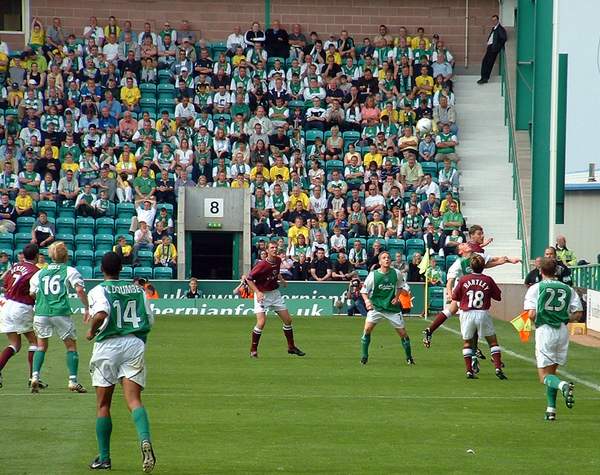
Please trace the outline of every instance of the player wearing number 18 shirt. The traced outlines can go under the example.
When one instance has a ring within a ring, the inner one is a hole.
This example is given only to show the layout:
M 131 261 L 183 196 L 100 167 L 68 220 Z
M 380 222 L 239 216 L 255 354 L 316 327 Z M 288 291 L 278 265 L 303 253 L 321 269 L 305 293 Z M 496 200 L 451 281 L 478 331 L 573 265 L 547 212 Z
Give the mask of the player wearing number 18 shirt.
M 525 296 L 524 309 L 528 310 L 530 319 L 535 322 L 535 349 L 536 361 L 540 382 L 546 386 L 547 406 L 545 416 L 546 420 L 554 421 L 556 417 L 556 404 L 557 394 L 560 389 L 565 401 L 567 408 L 572 408 L 574 404 L 573 390 L 575 385 L 571 382 L 563 381 L 556 375 L 558 367 L 566 364 L 569 341 L 569 333 L 567 327 L 568 321 L 576 321 L 582 316 L 582 305 L 579 297 L 573 289 L 566 284 L 556 280 L 556 260 L 545 257 L 541 261 L 540 269 L 542 280 L 529 288 Z
M 501 350 L 498 344 L 494 326 L 489 311 L 491 300 L 501 301 L 501 291 L 495 282 L 490 276 L 482 274 L 486 262 L 482 256 L 475 254 L 470 260 L 471 273 L 465 275 L 459 279 L 452 293 L 452 301 L 458 305 L 461 331 L 463 341 L 463 356 L 466 368 L 467 379 L 476 379 L 473 365 L 474 345 L 473 338 L 476 333 L 480 336 L 485 338 L 489 344 L 496 375 L 500 379 L 507 379 L 502 369 Z
M 254 293 L 254 311 L 256 315 L 257 321 L 252 333 L 250 356 L 254 358 L 258 358 L 258 346 L 266 321 L 266 315 L 269 310 L 275 311 L 283 323 L 283 331 L 287 341 L 289 354 L 305 357 L 305 353 L 295 346 L 292 323 L 292 319 L 278 288 L 280 283 L 286 287 L 287 283 L 280 274 L 281 259 L 277 255 L 277 244 L 271 241 L 267 248 L 267 258 L 258 262 L 246 277 L 246 283 Z
M 69 301 L 68 292 L 70 287 L 75 290 L 84 308 L 84 323 L 89 319 L 87 296 L 82 275 L 74 268 L 67 265 L 68 252 L 64 242 L 57 241 L 50 246 L 48 252 L 52 263 L 34 275 L 30 281 L 30 293 L 36 296 L 35 313 L 33 326 L 37 337 L 37 350 L 34 355 L 33 368 L 31 383 L 31 393 L 39 393 L 40 385 L 39 380 L 42 366 L 44 362 L 49 338 L 56 332 L 57 336 L 62 340 L 67 350 L 66 359 L 69 376 L 68 383 L 68 389 L 73 392 L 82 393 L 88 392 L 77 380 L 79 357 L 77 350 L 76 331 L 71 317 L 72 311 Z
M 153 314 L 146 298 L 144 290 L 129 281 L 118 279 L 123 266 L 120 258 L 115 252 L 107 252 L 102 259 L 102 271 L 104 275 L 104 281 L 89 292 L 90 304 L 91 326 L 87 336 L 88 340 L 95 339 L 90 365 L 93 385 L 96 389 L 97 408 L 96 431 L 99 453 L 89 467 L 94 470 L 111 469 L 110 450 L 110 441 L 112 426 L 110 411 L 113 393 L 117 383 L 121 383 L 128 408 L 131 412 L 138 436 L 142 454 L 142 470 L 147 473 L 152 471 L 156 462 L 151 442 L 148 416 L 141 400 L 141 392 L 146 385 L 145 348 L 147 337 L 153 323 Z
M 30 280 L 39 269 L 35 264 L 38 256 L 38 246 L 34 244 L 28 244 L 23 250 L 25 261 L 15 264 L 7 271 L 4 279 L 5 297 L 5 302 L 0 313 L 0 333 L 6 333 L 10 344 L 0 353 L 0 387 L 2 387 L 2 370 L 10 358 L 16 354 L 21 348 L 21 337 L 23 333 L 29 342 L 28 360 L 31 374 L 34 353 L 37 349 L 37 342 L 33 327 L 33 313 L 34 299 L 30 294 L 29 284 Z M 41 388 L 46 387 L 42 382 Z

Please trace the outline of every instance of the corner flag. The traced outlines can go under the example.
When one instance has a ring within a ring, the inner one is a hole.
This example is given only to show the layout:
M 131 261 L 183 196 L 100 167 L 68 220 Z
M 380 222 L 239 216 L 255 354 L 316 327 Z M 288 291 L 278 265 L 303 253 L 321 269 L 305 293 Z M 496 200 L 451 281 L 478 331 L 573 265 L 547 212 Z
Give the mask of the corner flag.
M 420 275 L 421 274 L 425 274 L 427 270 L 430 266 L 430 258 L 429 249 L 427 248 L 426 247 L 425 252 L 420 264 L 418 266 Z
M 523 343 L 528 342 L 532 329 L 532 324 L 529 318 L 529 312 L 525 310 L 520 314 L 510 321 L 511 323 L 519 333 L 520 338 Z

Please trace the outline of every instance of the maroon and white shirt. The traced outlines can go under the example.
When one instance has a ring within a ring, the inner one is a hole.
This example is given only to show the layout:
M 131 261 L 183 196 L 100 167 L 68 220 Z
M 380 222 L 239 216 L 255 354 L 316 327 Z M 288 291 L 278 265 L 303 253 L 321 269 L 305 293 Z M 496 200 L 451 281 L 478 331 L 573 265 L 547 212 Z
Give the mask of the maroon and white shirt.
M 27 262 L 22 263 L 14 264 L 7 273 L 4 280 L 4 286 L 6 290 L 5 296 L 7 300 L 15 301 L 27 305 L 34 305 L 35 301 L 30 294 L 29 284 L 30 280 L 40 269 L 34 264 Z
M 459 307 L 461 311 L 482 310 L 489 310 L 492 300 L 501 301 L 501 291 L 491 276 L 480 274 L 471 273 L 461 277 L 455 287 L 452 293 L 452 299 L 459 302 Z
M 249 280 L 253 281 L 258 290 L 262 292 L 275 290 L 279 287 L 278 280 L 280 272 L 281 262 L 281 258 L 277 257 L 272 261 L 266 259 L 259 261 L 250 272 L 247 277 Z

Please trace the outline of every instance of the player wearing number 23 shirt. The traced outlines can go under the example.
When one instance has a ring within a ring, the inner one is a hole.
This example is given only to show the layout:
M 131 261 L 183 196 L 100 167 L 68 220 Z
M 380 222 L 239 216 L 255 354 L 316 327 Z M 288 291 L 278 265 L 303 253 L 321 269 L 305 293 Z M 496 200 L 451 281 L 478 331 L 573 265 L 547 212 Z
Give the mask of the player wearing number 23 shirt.
M 463 356 L 466 368 L 467 379 L 476 379 L 477 367 L 473 368 L 472 359 L 474 353 L 473 338 L 476 333 L 481 337 L 485 338 L 489 344 L 496 375 L 500 379 L 507 379 L 502 369 L 501 350 L 498 344 L 492 319 L 488 311 L 492 300 L 501 301 L 501 291 L 491 276 L 482 274 L 485 264 L 484 257 L 475 253 L 470 259 L 471 274 L 465 275 L 459 279 L 452 293 L 452 300 L 458 304 L 461 332 L 463 340 Z

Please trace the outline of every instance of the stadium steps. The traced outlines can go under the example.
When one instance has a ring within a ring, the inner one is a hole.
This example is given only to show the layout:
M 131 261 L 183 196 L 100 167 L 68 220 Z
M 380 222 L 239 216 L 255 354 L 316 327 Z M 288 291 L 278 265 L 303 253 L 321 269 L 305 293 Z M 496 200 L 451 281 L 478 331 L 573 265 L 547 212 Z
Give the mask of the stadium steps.
M 461 159 L 460 197 L 463 214 L 469 224 L 482 224 L 487 237 L 493 237 L 495 241 L 486 248 L 490 255 L 521 256 L 521 241 L 517 239 L 517 209 L 512 194 L 512 168 L 508 161 L 508 133 L 504 123 L 504 103 L 500 91 L 500 81 L 496 76 L 485 87 L 475 84 L 479 76 L 456 76 L 455 85 L 460 144 L 457 151 Z M 521 266 L 507 264 L 487 271 L 500 283 L 522 283 Z

